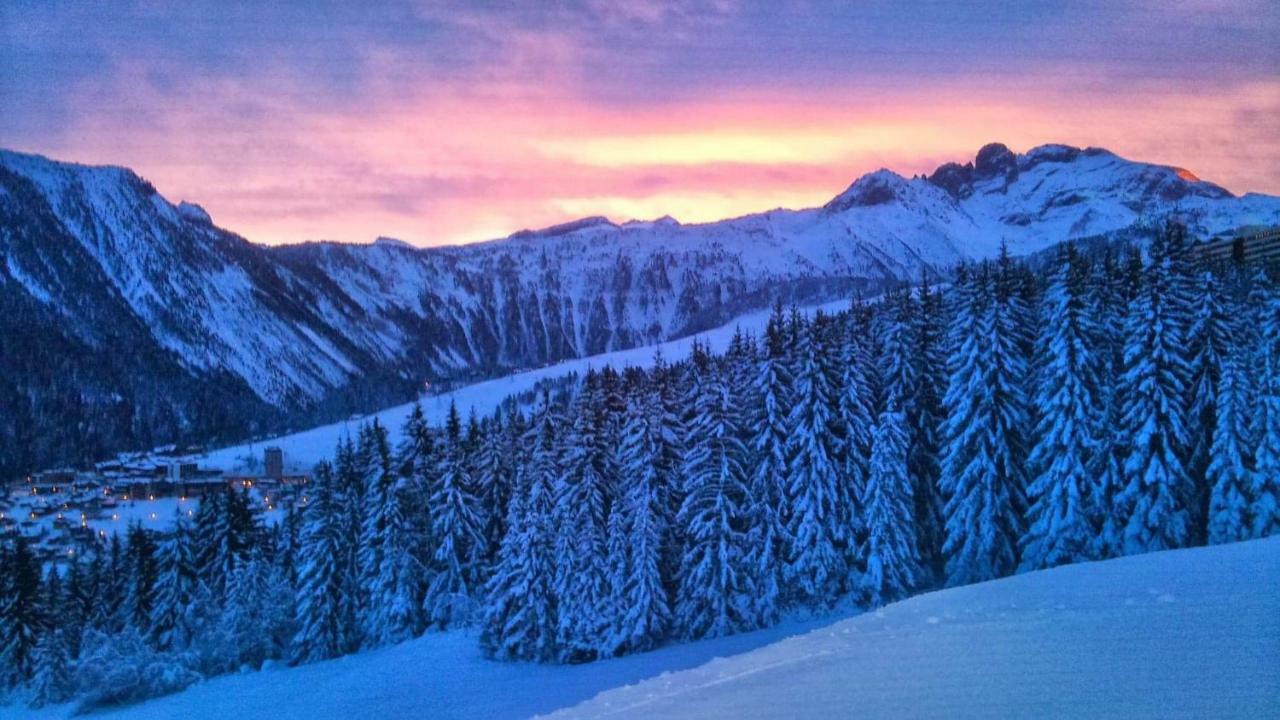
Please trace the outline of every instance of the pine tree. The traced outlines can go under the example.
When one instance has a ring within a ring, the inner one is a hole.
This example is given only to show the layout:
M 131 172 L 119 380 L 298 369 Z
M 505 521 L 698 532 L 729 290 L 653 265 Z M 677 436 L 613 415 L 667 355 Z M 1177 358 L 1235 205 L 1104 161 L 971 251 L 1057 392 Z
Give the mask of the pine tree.
M 1206 476 L 1211 488 L 1209 500 L 1207 538 L 1211 545 L 1247 539 L 1251 536 L 1249 524 L 1249 495 L 1253 488 L 1252 460 L 1249 456 L 1249 427 L 1245 415 L 1248 399 L 1244 393 L 1244 354 L 1241 349 L 1232 348 L 1223 363 L 1217 389 L 1216 405 L 1211 414 L 1215 422 Z
M 721 636 L 752 628 L 750 569 L 746 564 L 741 527 L 743 508 L 751 504 L 744 465 L 746 449 L 740 440 L 740 412 L 724 378 L 713 368 L 708 368 L 690 431 L 690 441 L 684 467 L 688 491 L 676 521 L 684 526 L 687 543 L 679 571 L 679 590 L 674 614 L 675 625 L 684 637 L 691 639 Z
M 361 433 L 364 459 L 364 491 L 360 507 L 361 517 L 356 560 L 358 568 L 361 601 L 360 620 L 362 639 L 372 647 L 383 643 L 387 629 L 381 624 L 385 618 L 383 608 L 378 607 L 375 595 L 387 589 L 381 585 L 384 569 L 384 543 L 388 533 L 388 515 L 399 502 L 393 496 L 393 486 L 396 482 L 386 430 L 375 420 Z
M 1096 345 L 1098 349 L 1098 403 L 1102 409 L 1096 421 L 1094 436 L 1098 443 L 1090 469 L 1097 481 L 1094 496 L 1094 511 L 1098 524 L 1098 531 L 1092 552 L 1094 557 L 1107 558 L 1120 555 L 1123 547 L 1123 528 L 1126 521 L 1115 499 L 1124 485 L 1123 462 L 1124 445 L 1119 432 L 1121 425 L 1120 388 L 1124 359 L 1124 308 L 1127 304 L 1122 267 L 1109 250 L 1096 266 L 1091 278 L 1091 297 L 1092 313 L 1095 318 Z
M 1096 535 L 1099 524 L 1097 489 L 1090 469 L 1096 449 L 1094 430 L 1101 409 L 1097 401 L 1096 336 L 1085 290 L 1085 269 L 1070 246 L 1061 255 L 1044 303 L 1044 324 L 1040 339 L 1039 386 L 1034 405 L 1041 411 L 1029 464 L 1034 474 L 1029 490 L 1031 503 L 1028 530 L 1022 541 L 1021 570 L 1039 569 L 1092 558 L 1096 549 Z
M 371 647 L 397 643 L 415 636 L 424 627 L 419 598 L 425 572 L 416 555 L 416 539 L 405 512 L 404 503 L 406 484 L 402 481 L 389 487 L 382 493 L 384 506 L 378 514 L 378 521 L 381 526 L 376 568 L 371 574 L 368 588 L 369 610 L 364 630 L 367 644 Z
M 557 491 L 555 515 L 557 528 L 555 593 L 558 605 L 557 640 L 564 660 L 592 659 L 607 638 L 608 619 L 605 615 L 609 594 L 605 570 L 608 510 L 615 469 L 603 445 L 602 411 L 603 407 L 598 375 L 589 370 L 573 406 L 573 422 L 567 439 L 562 478 Z
M 488 581 L 481 644 L 488 656 L 504 659 L 551 660 L 556 652 L 554 602 L 551 585 L 554 573 L 552 513 L 554 485 L 559 476 L 557 423 L 548 397 L 544 395 L 530 430 L 529 441 L 533 446 L 528 464 L 517 470 L 517 479 L 508 508 L 507 525 L 495 570 Z
M 786 551 L 784 522 L 782 513 L 787 481 L 788 419 L 791 409 L 791 379 L 788 371 L 781 305 L 777 303 L 766 328 L 764 354 L 758 364 L 753 396 L 755 410 L 752 422 L 750 494 L 753 501 L 746 509 L 746 565 L 750 568 L 755 589 L 753 621 L 762 626 L 776 622 L 779 614 L 779 598 L 783 584 L 782 569 Z
M 72 664 L 68 642 L 63 631 L 59 629 L 51 629 L 41 635 L 34 652 L 34 673 L 31 683 L 31 707 L 38 708 L 50 704 L 57 704 L 67 702 L 73 697 L 74 689 L 71 683 L 71 674 Z
M 5 673 L 0 679 L 9 688 L 20 684 L 31 677 L 35 663 L 35 650 L 42 628 L 40 613 L 40 575 L 39 566 L 29 549 L 27 539 L 19 534 L 0 558 L 3 562 L 0 571 L 3 575 L 0 584 L 0 639 L 0 673 Z
M 476 600 L 477 554 L 484 545 L 481 521 L 464 450 L 461 424 L 456 405 L 451 405 L 446 427 L 446 447 L 439 485 L 431 500 L 434 538 L 437 542 L 432 559 L 431 576 L 424 601 L 424 611 L 430 624 L 441 629 L 470 621 Z
M 1204 526 L 1212 481 L 1208 477 L 1217 423 L 1215 412 L 1219 401 L 1219 384 L 1228 351 L 1229 321 L 1222 299 L 1218 279 L 1213 272 L 1206 270 L 1200 273 L 1194 288 L 1193 313 L 1185 344 L 1189 365 L 1188 419 L 1190 427 L 1190 457 L 1187 465 L 1190 495 L 1186 499 L 1196 539 L 1204 537 L 1199 529 Z
M 861 576 L 866 567 L 866 558 L 863 552 L 866 546 L 865 508 L 862 503 L 866 490 L 872 441 L 872 409 L 874 402 L 868 375 L 871 368 L 867 353 L 863 350 L 861 338 L 847 333 L 843 340 L 840 361 L 841 374 L 837 386 L 839 395 L 836 406 L 836 419 L 842 433 L 839 437 L 837 503 L 839 523 L 843 530 L 840 546 L 844 549 L 846 574 L 840 589 L 844 592 L 856 591 L 861 585 Z
M 155 602 L 155 590 L 158 574 L 155 552 L 155 544 L 149 532 L 143 529 L 138 523 L 129 529 L 128 546 L 129 570 L 126 603 L 129 624 L 145 637 L 151 633 L 151 620 Z
M 957 308 L 950 379 L 944 402 L 947 412 L 945 435 L 947 439 L 941 483 L 947 497 L 945 508 L 947 538 L 944 548 L 949 586 L 984 581 L 1011 573 L 1018 562 L 1017 544 L 1023 532 L 1022 519 L 1024 486 L 1020 436 L 1025 424 L 1025 404 L 1019 384 L 1023 373 L 1012 309 L 1013 295 L 1003 272 L 993 280 L 985 266 L 978 277 L 965 281 Z
M 625 571 L 622 577 L 611 579 L 611 586 L 620 593 L 619 616 L 612 646 L 622 651 L 641 651 L 653 648 L 667 632 L 671 616 L 662 570 L 662 543 L 669 521 L 663 486 L 670 479 L 663 476 L 659 460 L 662 449 L 662 409 L 656 397 L 648 394 L 631 398 L 629 417 L 624 427 L 620 455 L 620 473 L 625 495 L 614 514 L 622 521 L 621 532 L 622 548 L 610 548 L 611 560 Z
M 1258 381 L 1258 391 L 1252 436 L 1255 447 L 1255 470 L 1250 494 L 1251 537 L 1258 538 L 1280 534 L 1280 295 L 1264 286 L 1265 279 L 1259 283 L 1259 354 L 1262 358 L 1262 366 Z
M 157 558 L 158 574 L 155 590 L 155 602 L 152 610 L 151 623 L 153 638 L 159 650 L 176 650 L 186 648 L 191 638 L 191 629 L 187 611 L 194 598 L 197 584 L 196 565 L 190 525 L 181 509 L 176 512 L 173 531 L 161 542 Z
M 833 599 L 845 577 L 847 565 L 837 545 L 843 540 L 844 530 L 839 524 L 841 518 L 830 427 L 832 420 L 830 412 L 832 392 L 814 332 L 801 334 L 799 353 L 800 368 L 795 380 L 794 402 L 788 424 L 791 432 L 788 459 L 787 499 L 789 514 L 787 520 L 788 555 L 784 568 L 784 577 L 790 597 L 796 602 L 809 603 L 827 602 Z
M 908 440 L 905 415 L 897 409 L 897 399 L 891 394 L 873 432 L 870 471 L 862 502 L 866 510 L 867 533 L 862 553 L 865 557 L 866 569 L 861 580 L 861 589 L 873 607 L 902 598 L 918 585 L 924 575 L 918 555 L 914 524 L 912 489 L 908 472 Z
M 1128 482 L 1116 499 L 1127 519 L 1124 528 L 1124 552 L 1130 554 L 1181 547 L 1188 541 L 1190 515 L 1185 505 L 1187 480 L 1182 454 L 1187 442 L 1185 415 L 1186 365 L 1181 352 L 1182 319 L 1175 317 L 1174 290 L 1170 258 L 1160 238 L 1152 244 L 1151 261 L 1143 288 L 1131 308 L 1126 326 L 1125 365 L 1122 427 L 1129 450 L 1123 469 Z
M 939 491 L 941 442 L 940 434 L 943 417 L 942 397 L 947 381 L 943 326 L 944 316 L 942 293 L 931 289 L 926 272 L 922 274 L 919 296 L 920 309 L 914 335 L 914 356 L 917 366 L 915 396 L 907 417 L 910 433 L 908 469 L 913 492 L 919 556 L 927 576 L 942 571 L 943 565 L 942 548 L 945 536 L 942 514 L 943 502 Z
M 344 547 L 342 535 L 347 525 L 346 514 L 336 484 L 333 467 L 327 463 L 321 463 L 315 470 L 308 497 L 309 501 L 304 512 L 298 566 L 299 581 L 296 604 L 297 633 L 294 639 L 291 655 L 293 663 L 306 663 L 337 657 L 346 651 L 352 629 L 347 623 L 345 589 L 342 573 Z

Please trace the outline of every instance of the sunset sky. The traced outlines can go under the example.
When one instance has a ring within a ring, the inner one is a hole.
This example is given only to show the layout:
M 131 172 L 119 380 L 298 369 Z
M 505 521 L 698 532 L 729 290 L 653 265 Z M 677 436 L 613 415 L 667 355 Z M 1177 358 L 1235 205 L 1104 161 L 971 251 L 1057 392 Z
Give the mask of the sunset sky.
M 671 215 L 683 221 L 703 221 L 773 208 L 820 205 L 862 173 L 884 166 L 910 176 L 949 160 L 967 161 L 984 142 L 1003 141 L 1018 152 L 1048 141 L 1103 146 L 1128 157 L 1183 166 L 1236 192 L 1280 193 L 1280 1 L 1175 0 L 1048 2 L 658 2 L 654 0 L 559 2 L 264 3 L 204 2 L 0 2 L 0 146 L 66 160 L 129 165 L 171 198 L 200 202 L 219 224 L 261 243 L 323 239 L 364 242 L 385 234 L 423 245 L 481 240 L 596 213 L 620 220 Z

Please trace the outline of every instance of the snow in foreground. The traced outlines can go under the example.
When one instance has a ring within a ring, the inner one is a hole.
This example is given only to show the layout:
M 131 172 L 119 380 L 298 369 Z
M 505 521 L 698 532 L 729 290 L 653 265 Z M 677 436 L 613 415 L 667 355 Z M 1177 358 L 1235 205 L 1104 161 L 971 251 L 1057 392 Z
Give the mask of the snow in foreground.
M 1232 545 L 1176 551 L 1062 568 L 928 594 L 748 653 L 611 691 L 552 717 L 669 718 L 1057 718 L 1259 718 L 1280 716 L 1280 537 Z
M 781 639 L 824 623 L 813 621 L 580 666 L 547 666 L 484 661 L 470 632 L 436 633 L 402 645 L 308 666 L 217 678 L 175 695 L 93 717 L 120 719 L 323 720 L 329 718 L 519 718 L 569 707 L 555 717 L 862 718 L 1003 717 L 1244 718 L 1275 717 L 1280 699 L 1280 537 L 1232 545 L 1176 551 L 1068 567 L 928 594 L 798 636 Z M 36 710 L 0 706 L 0 719 L 68 716 L 71 707 Z

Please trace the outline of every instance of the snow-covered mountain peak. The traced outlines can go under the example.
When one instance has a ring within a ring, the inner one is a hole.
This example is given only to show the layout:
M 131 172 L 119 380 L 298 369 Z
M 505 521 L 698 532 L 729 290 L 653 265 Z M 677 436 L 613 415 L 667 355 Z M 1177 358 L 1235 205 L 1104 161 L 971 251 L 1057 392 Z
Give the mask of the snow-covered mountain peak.
M 854 207 L 866 207 L 887 204 L 902 198 L 909 188 L 909 181 L 893 171 L 882 168 L 859 178 L 844 191 L 827 203 L 823 209 L 829 212 L 842 212 Z

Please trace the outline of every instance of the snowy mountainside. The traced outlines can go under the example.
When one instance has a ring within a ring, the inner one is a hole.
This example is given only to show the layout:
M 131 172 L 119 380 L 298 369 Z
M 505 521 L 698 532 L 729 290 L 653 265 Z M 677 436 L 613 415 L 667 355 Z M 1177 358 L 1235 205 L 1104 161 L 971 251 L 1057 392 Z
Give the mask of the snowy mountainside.
M 1173 551 L 1070 566 L 926 594 L 841 621 L 792 621 L 768 630 L 665 647 L 654 651 L 580 665 L 539 665 L 485 660 L 469 631 L 434 632 L 399 645 L 309 665 L 214 678 L 176 694 L 93 715 L 103 718 L 222 718 L 286 720 L 337 717 L 523 718 L 546 712 L 557 718 L 777 717 L 944 718 L 1257 718 L 1273 716 L 1280 694 L 1280 597 L 1264 579 L 1280 575 L 1280 538 Z M 0 720 L 69 717 L 73 705 L 34 709 L 0 704 Z
M 143 179 L 123 168 L 82 166 L 0 150 L 0 329 L 26 340 L 12 356 L 0 359 L 0 398 L 24 406 L 11 424 L 0 420 L 0 437 L 17 438 L 22 427 L 74 426 L 92 418 L 96 436 L 90 443 L 69 437 L 34 450 L 32 459 L 0 457 L 0 471 L 89 458 L 96 452 L 167 441 L 243 437 L 245 416 L 260 430 L 340 416 L 406 399 L 426 380 L 472 378 L 654 343 L 709 328 L 782 299 L 821 302 L 996 252 L 1002 240 L 1016 253 L 1034 252 L 1067 238 L 1105 234 L 1178 213 L 1198 235 L 1227 232 L 1243 225 L 1280 225 L 1280 198 L 1255 195 L 1238 197 L 1175 168 L 1132 162 L 1103 150 L 1045 146 L 1020 155 L 991 144 L 969 165 L 946 164 L 930 177 L 907 180 L 885 169 L 865 176 L 821 208 L 773 211 L 709 224 L 683 225 L 671 219 L 620 224 L 596 217 L 469 246 L 418 249 L 384 238 L 367 246 L 318 242 L 284 247 L 261 247 L 214 225 L 206 211 L 192 203 L 171 204 Z

